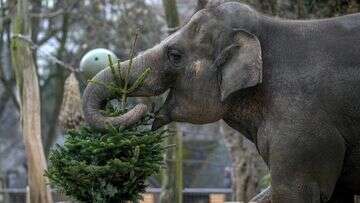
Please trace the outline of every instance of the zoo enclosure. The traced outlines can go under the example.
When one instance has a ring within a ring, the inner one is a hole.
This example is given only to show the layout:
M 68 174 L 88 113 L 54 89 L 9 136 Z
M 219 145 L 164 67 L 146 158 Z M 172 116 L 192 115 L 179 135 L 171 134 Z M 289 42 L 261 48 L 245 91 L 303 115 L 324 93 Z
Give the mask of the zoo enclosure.
M 230 200 L 232 195 L 232 189 L 214 188 L 185 188 L 183 191 L 183 197 L 184 203 L 223 203 Z M 26 195 L 27 191 L 26 188 L 20 188 L 16 189 L 8 189 L 0 190 L 0 203 L 26 203 Z M 159 197 L 160 199 L 161 188 L 149 188 L 143 196 L 144 200 L 139 203 L 160 203 Z M 53 197 L 55 202 L 70 202 L 64 195 L 60 194 L 53 190 Z

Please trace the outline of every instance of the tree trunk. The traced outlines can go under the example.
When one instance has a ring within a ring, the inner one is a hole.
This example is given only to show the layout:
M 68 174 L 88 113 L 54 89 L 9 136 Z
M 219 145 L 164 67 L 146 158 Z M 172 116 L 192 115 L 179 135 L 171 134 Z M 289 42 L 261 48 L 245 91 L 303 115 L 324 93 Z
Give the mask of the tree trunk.
M 162 189 L 160 197 L 160 202 L 165 203 L 171 202 L 176 203 L 182 203 L 183 184 L 182 161 L 182 134 L 176 126 L 176 124 L 172 124 L 168 126 L 170 130 L 176 132 L 176 134 L 169 137 L 165 140 L 166 145 L 176 145 L 176 147 L 171 148 L 166 152 L 165 156 L 166 164 L 166 168 L 162 172 Z M 176 0 L 162 0 L 167 24 L 169 30 L 169 34 L 175 31 L 175 30 L 180 24 L 180 22 L 177 10 Z
M 2 164 L 2 157 L 0 154 L 0 190 L 4 190 L 5 188 L 5 177 L 3 172 L 1 162 Z M 6 193 L 0 192 L 0 203 L 5 203 L 6 201 Z M 1 6 L 2 4 L 0 2 L 0 4 Z M 0 39 L 1 41 L 2 39 L 2 38 Z M 0 48 L 1 50 L 1 46 Z M 1 0 L 0 1 L 1 2 Z
M 32 54 L 32 51 L 28 43 L 23 40 L 19 36 L 29 37 L 30 33 L 30 27 L 28 11 L 28 1 L 26 0 L 17 1 L 15 16 L 14 15 L 12 22 L 12 29 L 14 36 L 11 41 L 12 61 L 16 76 L 16 80 L 21 100 L 21 117 L 22 131 L 27 158 L 28 172 L 28 182 L 30 189 L 30 199 L 32 203 L 47 203 L 52 202 L 50 188 L 47 184 L 47 180 L 44 176 L 44 172 L 46 169 L 46 160 L 44 155 L 41 137 L 40 106 L 40 100 L 38 80 Z
M 246 202 L 249 200 L 259 192 L 260 192 L 259 184 L 260 176 L 257 163 L 257 156 L 256 152 L 254 148 L 246 145 L 243 135 L 239 134 L 239 133 L 232 129 L 223 122 L 221 122 L 220 130 L 223 135 L 225 139 L 225 142 L 230 152 L 233 165 L 232 190 L 233 188 L 233 201 L 242 201 Z
M 182 134 L 177 128 L 175 124 L 171 124 L 169 127 L 172 131 L 176 131 L 175 135 L 170 135 L 170 137 L 166 138 L 165 143 L 166 146 L 177 145 L 168 149 L 165 154 L 165 158 L 166 168 L 162 170 L 162 188 L 160 198 L 160 202 L 165 203 L 171 202 L 176 203 L 182 203 L 183 182 L 182 163 Z
M 56 77 L 54 79 L 54 85 L 56 89 L 54 95 L 55 101 L 53 105 L 51 117 L 49 119 L 51 122 L 47 124 L 49 125 L 44 144 L 45 152 L 47 156 L 49 152 L 57 137 L 57 129 L 58 119 L 63 98 L 65 80 L 66 80 L 64 68 L 59 65 L 56 66 L 55 73 Z M 63 15 L 62 34 L 61 38 L 59 41 L 60 46 L 57 52 L 57 59 L 63 60 L 65 57 L 66 48 L 65 47 L 68 36 L 69 21 L 70 15 L 67 11 Z
M 162 0 L 165 13 L 166 23 L 167 21 L 167 26 L 169 30 L 169 34 L 171 34 L 174 30 L 176 28 L 180 25 L 180 22 L 178 13 L 177 9 L 176 0 Z
M 355 196 L 354 201 L 354 203 L 360 203 L 360 196 Z
M 302 19 L 305 18 L 305 8 L 304 1 L 302 0 L 297 0 L 297 9 L 298 19 Z

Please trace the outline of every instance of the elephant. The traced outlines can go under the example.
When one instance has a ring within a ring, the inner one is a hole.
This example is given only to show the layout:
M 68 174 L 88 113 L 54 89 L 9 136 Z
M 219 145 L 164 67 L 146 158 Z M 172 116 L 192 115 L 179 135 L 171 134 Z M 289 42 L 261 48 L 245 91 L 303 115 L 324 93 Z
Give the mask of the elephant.
M 255 144 L 259 153 L 269 168 L 271 177 L 271 190 L 267 191 L 273 203 L 344 202 L 353 202 L 354 195 L 360 194 L 360 14 L 355 14 L 332 18 L 316 20 L 288 20 L 267 16 L 258 12 L 248 5 L 236 2 L 228 2 L 209 6 L 197 12 L 175 32 L 153 47 L 140 53 L 134 58 L 129 80 L 131 84 L 146 68 L 150 68 L 150 72 L 143 85 L 129 95 L 133 97 L 147 97 L 160 95 L 169 90 L 166 100 L 155 116 L 152 126 L 153 131 L 172 122 L 186 122 L 196 124 L 211 123 L 222 119 L 231 127 L 238 131 Z M 107 100 L 116 97 L 103 86 L 92 83 L 86 87 L 83 96 L 83 108 L 86 120 L 92 127 L 103 128 L 107 124 L 130 126 L 135 120 L 129 121 L 122 116 L 109 118 L 100 113 Z M 111 71 L 108 67 L 97 74 L 93 79 L 106 84 L 113 82 Z M 142 104 L 130 113 L 138 117 L 147 110 Z M 122 71 L 126 71 L 129 61 L 121 62 Z

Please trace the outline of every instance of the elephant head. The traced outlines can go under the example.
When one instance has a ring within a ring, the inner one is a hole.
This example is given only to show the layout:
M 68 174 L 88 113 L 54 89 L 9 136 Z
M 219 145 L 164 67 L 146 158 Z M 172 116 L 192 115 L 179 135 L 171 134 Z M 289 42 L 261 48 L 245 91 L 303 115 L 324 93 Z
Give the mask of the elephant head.
M 194 123 L 199 124 L 214 122 L 222 118 L 227 110 L 226 100 L 231 95 L 239 90 L 257 85 L 262 82 L 262 70 L 261 49 L 259 41 L 256 35 L 258 31 L 258 16 L 256 11 L 246 5 L 232 2 L 210 7 L 199 11 L 181 28 L 154 47 L 145 51 L 134 58 L 132 71 L 130 77 L 130 82 L 134 82 L 135 78 L 148 67 L 152 70 L 141 86 L 129 96 L 151 96 L 160 95 L 170 88 L 170 91 L 165 103 L 157 114 L 153 126 L 153 130 L 173 121 Z M 119 125 L 123 123 L 124 118 L 107 118 L 101 115 L 100 110 L 105 104 L 106 100 L 115 97 L 104 87 L 92 83 L 87 86 L 84 93 L 83 107 L 86 120 L 95 127 L 102 128 L 106 122 Z M 109 67 L 96 75 L 94 80 L 108 83 L 114 80 Z M 128 61 L 121 64 L 125 70 Z

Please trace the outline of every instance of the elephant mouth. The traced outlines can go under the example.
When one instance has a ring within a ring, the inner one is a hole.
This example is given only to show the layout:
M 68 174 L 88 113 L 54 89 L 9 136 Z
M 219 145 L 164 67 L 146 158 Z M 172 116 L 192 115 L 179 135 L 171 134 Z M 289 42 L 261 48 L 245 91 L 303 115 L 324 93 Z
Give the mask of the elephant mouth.
M 165 125 L 170 123 L 171 122 L 171 118 L 170 120 L 169 116 L 161 114 L 162 113 L 158 112 L 155 115 L 155 117 L 151 127 L 151 130 L 155 131 L 156 130 L 157 130 Z
M 151 130 L 156 130 L 172 122 L 171 113 L 170 113 L 172 108 L 169 106 L 173 106 L 169 104 L 173 94 L 172 89 L 170 89 L 170 90 L 166 96 L 165 102 L 159 106 L 158 110 L 154 111 L 154 119 L 152 123 Z

